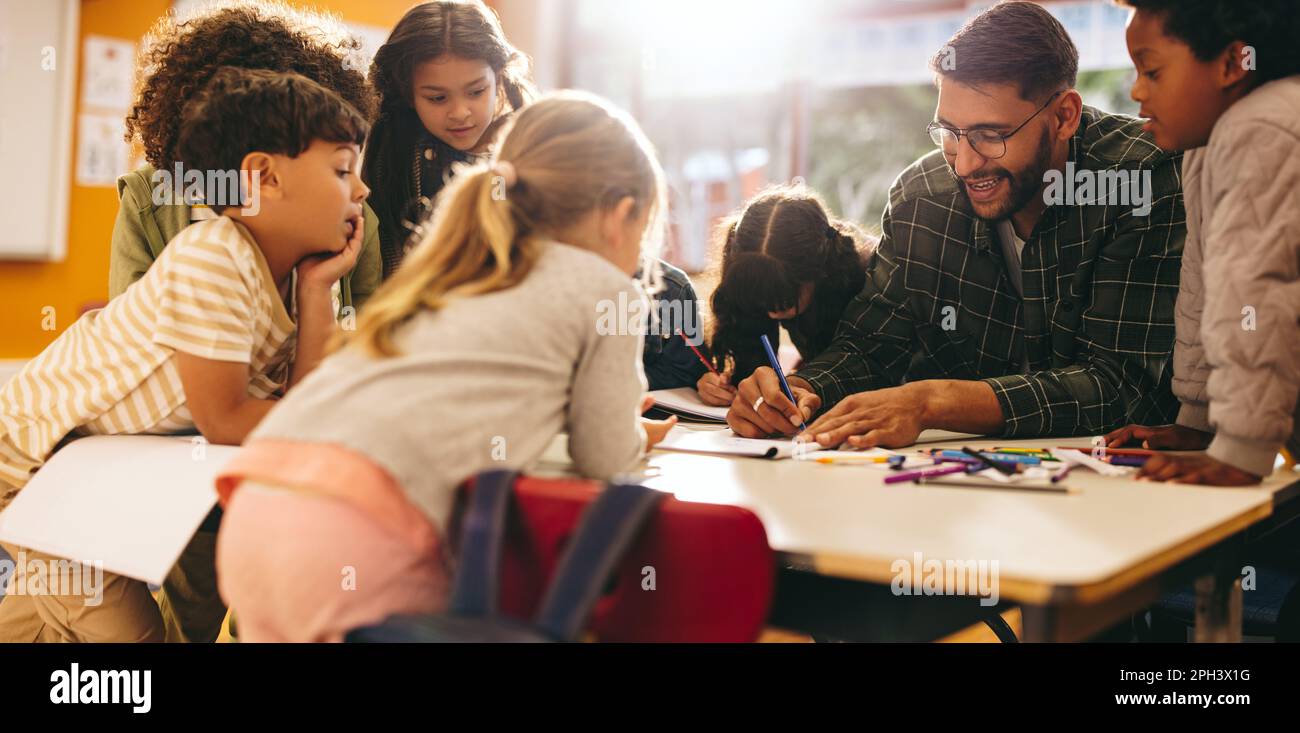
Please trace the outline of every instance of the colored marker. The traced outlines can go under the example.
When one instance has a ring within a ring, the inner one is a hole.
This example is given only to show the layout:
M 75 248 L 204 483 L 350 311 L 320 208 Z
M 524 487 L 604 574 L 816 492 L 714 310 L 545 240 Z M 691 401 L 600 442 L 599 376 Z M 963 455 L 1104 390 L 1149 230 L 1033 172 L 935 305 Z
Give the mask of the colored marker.
M 855 456 L 834 457 L 826 456 L 814 458 L 816 463 L 825 464 L 850 463 L 866 463 L 877 464 L 890 462 L 892 456 L 873 456 L 869 457 Z
M 953 458 L 974 457 L 982 458 L 989 461 L 1003 463 L 1015 463 L 1027 465 L 1038 465 L 1042 462 L 1041 458 L 1034 456 L 1011 454 L 990 454 L 984 451 L 941 450 L 937 449 L 931 453 L 936 453 L 941 456 Z
M 1103 446 L 1081 447 L 1067 447 L 1063 446 L 1058 449 L 1075 450 L 1091 454 L 1095 451 L 1100 455 L 1144 456 L 1149 457 L 1158 453 L 1158 451 L 1143 449 L 1110 448 Z
M 797 403 L 787 382 L 786 378 L 771 344 L 766 334 L 761 334 L 760 339 L 768 357 L 772 367 L 779 379 L 780 384 L 784 393 L 790 401 L 792 405 L 796 405 L 797 410 Z M 802 431 L 807 431 L 807 426 L 801 416 L 800 426 Z
M 1104 459 L 1112 465 L 1121 466 L 1132 466 L 1141 467 L 1149 460 L 1149 456 L 1110 455 L 1109 455 Z
M 931 467 L 912 471 L 905 471 L 887 476 L 883 483 L 890 484 L 917 480 L 922 478 L 966 472 L 970 469 L 964 465 Z
M 990 467 L 1005 475 L 1010 475 L 1016 472 L 1016 467 L 1009 465 L 1007 461 L 999 460 L 995 461 L 972 449 L 964 446 L 960 451 L 961 454 L 965 454 L 978 460 L 988 467 Z
M 1021 451 L 1016 451 L 1004 449 L 992 449 L 984 451 L 986 454 L 990 452 L 1000 456 L 1020 456 L 1036 458 L 1042 461 L 1050 461 L 1054 462 L 1059 460 L 1049 453 L 1044 453 Z

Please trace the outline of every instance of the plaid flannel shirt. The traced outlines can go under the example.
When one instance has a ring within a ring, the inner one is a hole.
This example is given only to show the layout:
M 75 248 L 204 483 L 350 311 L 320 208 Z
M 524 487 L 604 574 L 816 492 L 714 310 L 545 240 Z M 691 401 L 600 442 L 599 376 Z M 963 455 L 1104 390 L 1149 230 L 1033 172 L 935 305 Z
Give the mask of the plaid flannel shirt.
M 905 170 L 893 184 L 882 220 L 883 237 L 862 292 L 846 308 L 831 347 L 798 371 L 829 407 L 850 394 L 931 378 L 982 380 L 991 385 L 1002 408 L 1005 437 L 1098 434 L 1126 423 L 1159 424 L 1173 422 L 1180 404 L 1171 392 L 1174 315 L 1185 229 L 1180 177 L 1181 155 L 1162 151 L 1140 132 L 1141 121 L 1084 107 L 1080 128 L 1069 144 L 1069 158 L 1080 171 L 1129 170 L 1150 171 L 1149 214 L 1137 217 L 1133 201 L 1049 206 L 1024 245 L 1022 256 L 1023 298 L 1012 287 L 994 227 L 976 216 L 940 150 L 925 156 Z

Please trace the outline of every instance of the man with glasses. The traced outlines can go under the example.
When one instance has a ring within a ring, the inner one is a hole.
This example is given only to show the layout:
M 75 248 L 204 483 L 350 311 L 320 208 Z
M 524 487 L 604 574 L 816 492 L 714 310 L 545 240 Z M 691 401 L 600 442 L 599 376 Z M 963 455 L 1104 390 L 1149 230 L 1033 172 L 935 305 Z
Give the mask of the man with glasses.
M 809 419 L 808 436 L 827 446 L 906 446 L 927 427 L 1012 437 L 1100 434 L 1126 423 L 1163 424 L 1173 421 L 1179 406 L 1170 389 L 1174 311 L 1185 225 L 1179 177 L 1180 157 L 1163 152 L 1141 133 L 1142 121 L 1085 107 L 1075 88 L 1079 53 L 1061 24 L 1034 2 L 1003 2 L 970 20 L 932 60 L 940 100 L 929 133 L 939 149 L 914 163 L 895 182 L 882 220 L 883 236 L 862 293 L 846 307 L 832 346 L 787 379 L 796 403 L 787 399 L 773 370 L 761 369 L 741 384 L 727 419 L 734 431 L 746 437 L 796 433 L 801 419 Z M 1050 171 L 1089 171 L 1126 181 L 1135 170 L 1150 178 L 1149 208 L 1135 209 L 1128 196 L 1081 195 L 1070 205 L 1049 202 L 1045 194 Z

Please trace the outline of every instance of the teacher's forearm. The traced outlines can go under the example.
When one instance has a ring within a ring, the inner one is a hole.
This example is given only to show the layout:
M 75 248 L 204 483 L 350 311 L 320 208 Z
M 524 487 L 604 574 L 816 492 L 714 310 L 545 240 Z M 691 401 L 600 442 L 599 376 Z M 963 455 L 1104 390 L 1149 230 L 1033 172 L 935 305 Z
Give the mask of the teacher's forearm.
M 921 420 L 924 429 L 937 429 L 978 434 L 993 434 L 1002 432 L 1004 424 L 1002 409 L 992 387 L 985 382 L 960 380 L 923 380 L 907 386 L 918 391 L 923 406 Z

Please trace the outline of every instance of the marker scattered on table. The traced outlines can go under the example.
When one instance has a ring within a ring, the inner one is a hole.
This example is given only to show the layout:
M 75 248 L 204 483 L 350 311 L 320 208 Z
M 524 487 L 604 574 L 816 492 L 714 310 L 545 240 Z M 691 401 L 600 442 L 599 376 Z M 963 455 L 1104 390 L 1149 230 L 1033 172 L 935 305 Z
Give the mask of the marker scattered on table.
M 1114 455 L 1109 455 L 1104 460 L 1112 465 L 1119 466 L 1127 466 L 1140 467 L 1145 465 L 1150 457 L 1146 456 Z
M 1099 454 L 1104 455 L 1137 456 L 1149 457 L 1158 454 L 1158 451 L 1146 449 L 1137 449 L 1111 448 L 1103 446 L 1094 446 L 1090 448 L 1084 447 L 1074 447 L 1060 446 L 1058 450 L 1074 450 L 1086 453 L 1092 454 L 1095 449 Z
M 1019 455 L 1036 458 L 1042 461 L 1059 461 L 1051 452 L 1052 451 L 1034 448 L 1005 448 L 997 447 L 983 451 L 986 453 L 990 452 L 1003 455 Z
M 1007 465 L 1006 461 L 995 461 L 968 447 L 962 447 L 960 452 L 978 460 L 983 465 L 987 467 L 992 468 L 1005 475 L 1010 475 L 1016 473 L 1015 467 Z
M 889 475 L 884 479 L 884 483 L 889 484 L 911 481 L 915 481 L 922 478 L 967 472 L 971 469 L 965 465 L 953 465 L 932 467 L 910 471 L 905 471 Z
M 930 452 L 932 456 L 956 459 L 978 459 L 1002 464 L 1013 463 L 1011 464 L 1038 465 L 1044 460 L 1036 456 L 1017 454 L 990 454 L 986 451 L 977 452 L 969 449 L 951 450 L 936 449 Z
M 815 462 L 822 464 L 853 464 L 851 463 L 878 464 L 890 462 L 895 456 L 850 456 L 837 457 L 825 456 L 814 458 Z
M 1067 477 L 1076 464 L 1070 463 L 1065 463 L 1064 466 L 1051 476 L 1050 483 L 1057 483 Z

